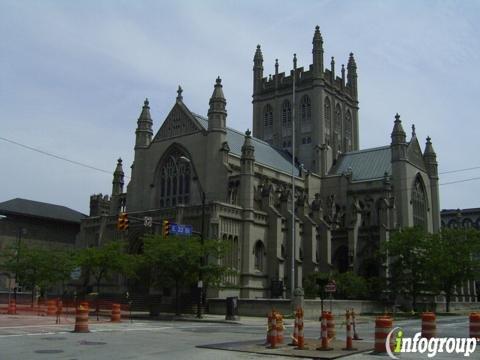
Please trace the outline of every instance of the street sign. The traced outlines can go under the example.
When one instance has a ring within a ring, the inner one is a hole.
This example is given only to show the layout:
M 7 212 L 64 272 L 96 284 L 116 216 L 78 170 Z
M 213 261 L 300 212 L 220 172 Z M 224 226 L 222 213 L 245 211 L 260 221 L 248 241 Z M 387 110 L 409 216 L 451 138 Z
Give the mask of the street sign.
M 336 292 L 336 286 L 335 282 L 329 282 L 329 284 L 328 282 L 326 286 L 325 284 L 325 289 L 324 287 L 325 292 L 329 293 L 333 293 Z
M 152 217 L 148 216 L 145 216 L 144 219 L 144 226 L 147 227 L 152 227 Z
M 78 280 L 80 278 L 81 274 L 81 268 L 79 267 L 77 267 L 73 269 L 70 275 L 70 278 L 73 280 Z
M 171 223 L 170 226 L 170 235 L 185 236 L 191 236 L 192 234 L 192 226 L 190 225 L 179 224 Z

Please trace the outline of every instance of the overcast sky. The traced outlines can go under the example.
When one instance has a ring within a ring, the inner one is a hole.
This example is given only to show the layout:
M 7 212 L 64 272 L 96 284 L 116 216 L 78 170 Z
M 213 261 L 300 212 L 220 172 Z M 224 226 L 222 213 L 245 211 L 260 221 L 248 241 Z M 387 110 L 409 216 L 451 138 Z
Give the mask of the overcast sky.
M 290 71 L 293 53 L 297 53 L 298 65 L 307 68 L 311 61 L 311 43 L 315 25 L 319 25 L 324 39 L 325 63 L 334 55 L 338 68 L 347 61 L 349 52 L 354 52 L 358 67 L 360 112 L 360 147 L 365 148 L 389 144 L 395 112 L 400 113 L 407 135 L 414 123 L 423 150 L 426 136 L 431 136 L 438 158 L 440 172 L 476 167 L 472 170 L 441 174 L 440 184 L 480 177 L 478 98 L 480 94 L 480 1 L 186 1 L 0 1 L 0 137 L 11 140 L 113 173 L 117 157 L 122 157 L 128 175 L 133 157 L 136 122 L 145 97 L 149 97 L 155 133 L 174 104 L 177 86 L 181 83 L 185 103 L 192 111 L 206 115 L 215 77 L 222 76 L 228 111 L 227 126 L 243 131 L 251 127 L 252 61 L 256 45 L 261 44 L 264 57 L 265 76 L 274 72 L 275 57 L 279 59 L 280 71 Z M 0 202 L 18 197 L 64 205 L 88 214 L 89 196 L 94 193 L 111 193 L 112 175 L 79 166 L 31 151 L 0 139 Z M 441 208 L 480 207 L 479 184 L 480 179 L 440 186 Z

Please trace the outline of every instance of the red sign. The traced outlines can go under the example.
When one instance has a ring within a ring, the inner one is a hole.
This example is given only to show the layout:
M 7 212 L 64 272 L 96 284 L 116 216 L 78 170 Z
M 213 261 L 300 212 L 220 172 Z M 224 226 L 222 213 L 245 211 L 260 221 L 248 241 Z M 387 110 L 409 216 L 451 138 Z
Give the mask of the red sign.
M 332 293 L 336 292 L 336 286 L 335 282 L 329 282 L 326 286 L 325 284 L 325 289 L 324 287 L 325 292 Z

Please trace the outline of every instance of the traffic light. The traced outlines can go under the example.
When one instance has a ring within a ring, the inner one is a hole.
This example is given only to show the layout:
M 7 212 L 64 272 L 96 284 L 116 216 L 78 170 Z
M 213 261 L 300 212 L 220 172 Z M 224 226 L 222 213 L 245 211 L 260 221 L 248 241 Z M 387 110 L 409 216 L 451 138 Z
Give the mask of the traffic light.
M 162 227 L 162 236 L 165 238 L 169 236 L 170 230 L 170 224 L 169 220 L 163 220 Z
M 117 222 L 117 227 L 120 231 L 124 231 L 128 230 L 129 226 L 128 214 L 126 213 L 120 213 Z

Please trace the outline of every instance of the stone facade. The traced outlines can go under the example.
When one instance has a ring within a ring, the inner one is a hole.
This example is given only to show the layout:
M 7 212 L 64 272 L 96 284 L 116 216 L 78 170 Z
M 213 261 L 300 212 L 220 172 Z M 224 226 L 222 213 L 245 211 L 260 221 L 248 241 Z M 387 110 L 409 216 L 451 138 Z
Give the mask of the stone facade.
M 312 62 L 308 70 L 294 66 L 289 76 L 279 72 L 277 61 L 274 76 L 263 78 L 263 59 L 260 46 L 255 51 L 253 72 L 253 135 L 248 129 L 244 134 L 227 127 L 227 103 L 220 77 L 215 83 L 206 118 L 191 111 L 184 102 L 180 86 L 175 102 L 155 135 L 148 99 L 144 104 L 137 122 L 134 162 L 131 167 L 131 177 L 125 192 L 122 161 L 118 161 L 114 176 L 111 198 L 95 195 L 92 216 L 82 222 L 82 238 L 85 243 L 96 244 L 102 239 L 128 237 L 133 249 L 141 247 L 139 239 L 145 231 L 142 220 L 143 216 L 152 216 L 155 225 L 151 231 L 160 232 L 160 222 L 165 219 L 184 224 L 191 224 L 196 232 L 201 230 L 203 197 L 207 236 L 229 242 L 231 251 L 222 261 L 237 271 L 237 275 L 226 277 L 223 288 L 211 290 L 210 296 L 219 297 L 235 295 L 245 298 L 288 296 L 294 287 L 302 287 L 302 279 L 309 273 L 334 269 L 341 271 L 352 270 L 367 277 L 381 275 L 381 266 L 374 254 L 382 241 L 387 241 L 393 229 L 421 224 L 430 231 L 438 231 L 440 224 L 438 178 L 436 155 L 428 137 L 423 152 L 413 126 L 411 136 L 408 140 L 399 115 L 395 116 L 389 146 L 359 150 L 359 128 L 357 68 L 353 54 L 349 56 L 347 68 L 341 67 L 341 77 L 335 76 L 335 63 L 332 58 L 329 70 L 324 68 L 323 39 L 317 26 L 313 39 Z M 124 209 L 128 212 L 131 226 L 127 234 L 120 234 L 115 228 L 117 214 Z M 294 186 L 294 214 L 292 214 L 292 182 Z M 292 151 L 295 155 L 295 167 L 292 166 Z M 292 94 L 295 82 L 295 100 Z

